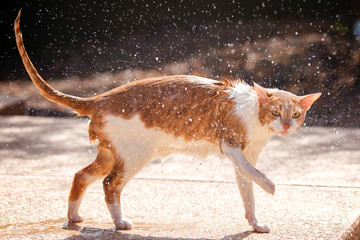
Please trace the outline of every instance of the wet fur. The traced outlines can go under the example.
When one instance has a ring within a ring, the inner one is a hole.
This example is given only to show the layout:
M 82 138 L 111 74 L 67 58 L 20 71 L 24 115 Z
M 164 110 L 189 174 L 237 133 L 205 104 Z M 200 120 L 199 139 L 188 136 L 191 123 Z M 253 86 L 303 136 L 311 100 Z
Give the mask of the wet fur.
M 315 94 L 299 97 L 288 92 L 275 89 L 266 89 L 256 84 L 252 87 L 241 81 L 231 80 L 218 81 L 194 76 L 168 76 L 136 81 L 119 87 L 98 96 L 90 98 L 80 98 L 59 92 L 47 84 L 41 77 L 32 64 L 24 47 L 22 35 L 20 31 L 20 11 L 15 23 L 15 33 L 18 49 L 28 74 L 42 95 L 50 100 L 72 108 L 80 115 L 88 115 L 91 119 L 88 127 L 90 141 L 98 141 L 98 153 L 95 161 L 75 174 L 69 197 L 68 217 L 70 221 L 77 222 L 84 220 L 78 212 L 84 193 L 88 186 L 99 180 L 103 180 L 105 200 L 116 228 L 120 230 L 133 228 L 131 222 L 123 217 L 121 210 L 120 197 L 122 190 L 135 174 L 152 159 L 156 157 L 164 157 L 174 153 L 183 153 L 199 157 L 213 155 L 231 160 L 234 166 L 237 183 L 244 203 L 246 218 L 256 232 L 269 232 L 270 228 L 265 224 L 258 223 L 255 214 L 253 188 L 253 181 L 270 194 L 274 194 L 275 186 L 265 175 L 254 167 L 261 150 L 273 134 L 286 135 L 294 133 L 303 123 L 306 111 L 321 94 Z M 299 117 L 295 118 L 293 113 L 300 113 Z M 276 111 L 280 116 L 273 116 Z

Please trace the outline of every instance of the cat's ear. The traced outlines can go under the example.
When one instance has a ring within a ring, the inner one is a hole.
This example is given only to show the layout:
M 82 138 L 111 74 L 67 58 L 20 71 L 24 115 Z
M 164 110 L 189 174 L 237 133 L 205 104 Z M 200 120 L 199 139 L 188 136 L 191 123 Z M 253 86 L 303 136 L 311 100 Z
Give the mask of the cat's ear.
M 314 93 L 316 94 L 311 94 L 303 96 L 300 97 L 300 102 L 302 103 L 303 107 L 304 110 L 307 111 L 309 110 L 311 106 L 321 95 L 321 93 Z
M 270 101 L 270 99 L 267 94 L 267 90 L 259 85 L 255 83 L 254 84 L 254 88 L 257 93 L 258 100 L 260 104 L 262 104 L 266 103 Z

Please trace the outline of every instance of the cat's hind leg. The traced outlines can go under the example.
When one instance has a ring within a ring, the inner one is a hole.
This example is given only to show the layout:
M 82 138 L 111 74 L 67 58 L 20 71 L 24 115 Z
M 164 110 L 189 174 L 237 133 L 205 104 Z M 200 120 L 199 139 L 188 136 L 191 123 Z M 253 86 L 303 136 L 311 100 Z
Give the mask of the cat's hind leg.
M 79 214 L 79 210 L 85 190 L 91 185 L 97 181 L 101 181 L 103 179 L 108 175 L 112 168 L 114 164 L 115 160 L 111 151 L 100 144 L 98 146 L 98 153 L 96 158 L 94 162 L 79 171 L 75 174 L 69 196 L 68 205 L 68 219 L 72 222 L 79 222 L 83 221 L 83 217 Z
M 105 195 L 105 199 L 107 206 L 117 230 L 128 230 L 132 229 L 132 223 L 128 220 L 123 217 L 122 212 L 120 200 L 121 193 L 126 184 L 130 179 L 126 178 L 125 172 L 124 163 L 120 157 L 118 157 L 110 173 L 106 177 L 103 181 L 103 187 Z

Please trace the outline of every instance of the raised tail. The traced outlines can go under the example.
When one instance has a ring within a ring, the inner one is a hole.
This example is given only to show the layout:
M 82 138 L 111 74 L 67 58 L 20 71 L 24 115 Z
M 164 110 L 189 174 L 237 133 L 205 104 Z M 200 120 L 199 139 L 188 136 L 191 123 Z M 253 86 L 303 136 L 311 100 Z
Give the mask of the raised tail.
M 26 51 L 24 46 L 22 34 L 20 30 L 20 24 L 21 10 L 20 10 L 16 19 L 14 23 L 14 27 L 17 46 L 19 52 L 22 59 L 24 65 L 30 77 L 35 85 L 40 91 L 41 95 L 50 100 L 59 104 L 67 106 L 73 109 L 80 115 L 85 115 L 89 116 L 92 114 L 92 110 L 93 100 L 90 98 L 82 98 L 70 95 L 65 94 L 58 91 L 53 88 L 47 83 L 44 80 L 39 74 L 36 69 L 33 65 Z

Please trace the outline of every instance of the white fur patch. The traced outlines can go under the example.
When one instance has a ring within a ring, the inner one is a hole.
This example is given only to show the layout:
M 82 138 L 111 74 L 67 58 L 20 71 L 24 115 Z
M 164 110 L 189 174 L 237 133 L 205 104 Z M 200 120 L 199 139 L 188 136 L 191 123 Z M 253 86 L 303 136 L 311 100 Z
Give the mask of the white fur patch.
M 230 96 L 236 104 L 234 108 L 235 114 L 239 116 L 246 129 L 248 138 L 252 138 L 251 137 L 256 126 L 255 125 L 258 120 L 258 115 L 259 111 L 258 107 L 259 105 L 256 92 L 249 85 L 242 83 L 238 83 L 235 87 L 231 89 Z
M 222 156 L 218 144 L 213 144 L 205 140 L 191 141 L 187 141 L 181 137 L 175 137 L 160 130 L 153 128 L 146 128 L 138 115 L 135 116 L 131 119 L 127 120 L 120 117 L 110 115 L 106 117 L 106 124 L 103 130 L 115 146 L 117 152 L 125 162 L 125 170 L 126 174 L 125 178 L 131 178 L 145 166 L 151 159 L 166 157 L 172 154 L 178 153 L 193 156 L 199 158 L 204 158 L 210 155 L 214 155 L 220 157 Z
M 283 129 L 284 131 L 283 126 L 281 122 L 280 117 L 278 117 L 273 121 L 272 125 L 275 131 L 275 132 L 279 133 L 283 131 Z
M 285 130 L 283 126 L 279 117 L 273 121 L 272 126 L 275 131 L 278 135 L 285 136 L 287 136 L 293 134 L 297 131 L 298 124 L 295 118 L 291 120 L 291 125 L 289 129 L 288 129 L 285 134 Z
M 253 128 L 251 134 L 251 138 L 250 138 L 248 143 L 244 149 L 243 148 L 243 152 L 248 161 L 252 163 L 255 166 L 259 156 L 262 150 L 273 135 L 274 134 L 270 131 L 268 126 L 262 126 L 259 120 L 257 118 L 254 122 Z
M 261 172 L 256 169 L 248 160 L 244 155 L 244 154 L 241 149 L 231 147 L 226 144 L 222 144 L 222 148 L 223 148 L 225 154 L 229 156 L 231 161 L 233 162 L 235 169 L 241 176 L 250 181 L 254 181 L 256 183 L 261 187 L 267 192 L 271 194 L 274 194 L 275 189 L 275 185 Z
M 70 220 L 74 222 L 78 222 L 83 220 L 80 214 L 79 215 L 79 210 L 82 200 L 83 194 L 78 200 L 74 201 L 69 201 L 68 204 L 68 216 Z
M 262 126 L 259 120 L 259 105 L 256 92 L 248 85 L 243 83 L 239 83 L 234 87 L 230 93 L 230 97 L 233 98 L 236 103 L 236 105 L 234 109 L 235 113 L 239 116 L 246 129 L 248 143 L 244 149 L 243 152 L 248 161 L 255 165 L 259 155 L 262 149 L 266 144 L 273 134 L 269 129 L 268 126 Z

